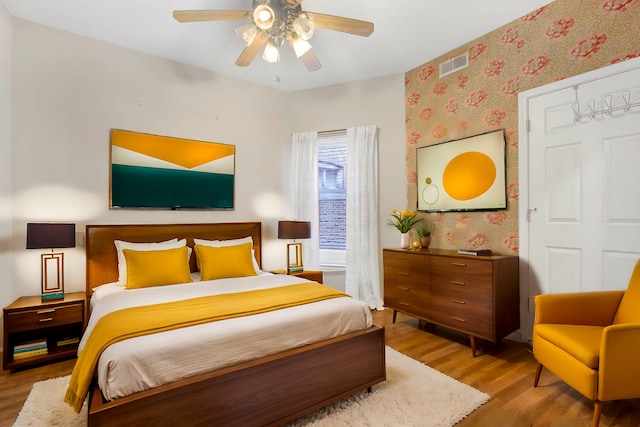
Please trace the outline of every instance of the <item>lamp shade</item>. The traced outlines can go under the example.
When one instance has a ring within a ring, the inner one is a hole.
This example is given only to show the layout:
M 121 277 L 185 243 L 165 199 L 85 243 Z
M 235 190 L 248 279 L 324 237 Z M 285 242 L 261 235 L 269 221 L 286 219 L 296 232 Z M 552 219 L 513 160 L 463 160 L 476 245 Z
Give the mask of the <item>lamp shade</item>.
M 278 239 L 302 239 L 311 237 L 311 233 L 310 222 L 298 221 L 278 221 Z
M 27 230 L 26 249 L 65 248 L 75 247 L 75 224 L 61 223 L 27 223 Z

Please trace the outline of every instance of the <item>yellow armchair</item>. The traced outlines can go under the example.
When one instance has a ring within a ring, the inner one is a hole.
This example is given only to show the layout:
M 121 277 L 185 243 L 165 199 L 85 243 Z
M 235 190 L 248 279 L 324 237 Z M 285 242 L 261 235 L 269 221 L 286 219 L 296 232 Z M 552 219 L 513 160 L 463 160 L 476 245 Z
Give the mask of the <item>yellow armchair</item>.
M 535 297 L 536 315 L 533 333 L 533 352 L 538 363 L 533 387 L 538 385 L 543 366 L 552 372 L 573 388 L 594 402 L 593 426 L 598 427 L 603 401 L 636 398 L 640 397 L 640 262 L 638 259 L 626 291 L 608 291 L 560 294 L 544 294 Z

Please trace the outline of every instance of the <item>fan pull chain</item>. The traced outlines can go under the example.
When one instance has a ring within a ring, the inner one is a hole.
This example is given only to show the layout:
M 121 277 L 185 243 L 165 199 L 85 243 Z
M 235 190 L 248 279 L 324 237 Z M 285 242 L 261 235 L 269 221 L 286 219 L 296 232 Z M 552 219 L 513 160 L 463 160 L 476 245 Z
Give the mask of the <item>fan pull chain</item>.
M 276 64 L 277 68 L 275 77 L 275 81 L 278 83 L 281 83 L 280 68 L 280 62 L 279 60 Z

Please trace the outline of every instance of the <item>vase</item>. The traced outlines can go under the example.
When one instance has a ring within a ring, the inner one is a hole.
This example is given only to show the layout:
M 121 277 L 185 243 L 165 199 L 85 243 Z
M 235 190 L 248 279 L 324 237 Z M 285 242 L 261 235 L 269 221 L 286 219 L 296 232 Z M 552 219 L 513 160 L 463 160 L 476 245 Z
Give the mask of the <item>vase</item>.
M 430 243 L 430 236 L 420 236 L 419 239 L 420 247 L 425 249 L 429 247 Z
M 410 245 L 410 242 L 409 233 L 401 233 L 400 247 L 403 249 L 408 249 Z

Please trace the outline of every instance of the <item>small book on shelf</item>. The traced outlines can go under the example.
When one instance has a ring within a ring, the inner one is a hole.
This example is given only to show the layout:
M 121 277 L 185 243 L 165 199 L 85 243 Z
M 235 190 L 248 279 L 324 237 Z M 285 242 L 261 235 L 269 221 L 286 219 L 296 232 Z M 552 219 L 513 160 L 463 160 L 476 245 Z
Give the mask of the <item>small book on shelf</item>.
M 46 339 L 41 339 L 43 340 L 38 340 L 26 342 L 19 344 L 15 345 L 13 348 L 14 353 L 27 351 L 38 350 L 47 348 L 47 343 Z
M 26 358 L 40 355 L 44 355 L 48 354 L 48 350 L 46 347 L 44 348 L 26 351 L 16 352 L 15 353 L 15 350 L 13 356 L 14 360 Z
M 59 347 L 67 345 L 75 344 L 79 343 L 80 339 L 79 337 L 66 337 L 68 338 L 63 338 L 59 340 L 56 342 L 56 346 Z
M 461 255 L 482 256 L 488 256 L 492 255 L 492 253 L 490 249 L 475 249 L 471 248 L 473 249 L 458 249 L 457 253 Z

